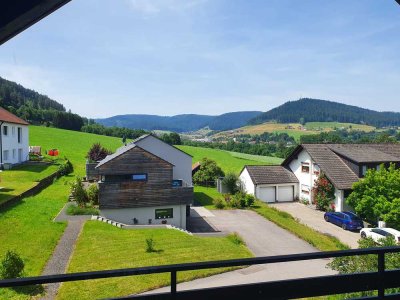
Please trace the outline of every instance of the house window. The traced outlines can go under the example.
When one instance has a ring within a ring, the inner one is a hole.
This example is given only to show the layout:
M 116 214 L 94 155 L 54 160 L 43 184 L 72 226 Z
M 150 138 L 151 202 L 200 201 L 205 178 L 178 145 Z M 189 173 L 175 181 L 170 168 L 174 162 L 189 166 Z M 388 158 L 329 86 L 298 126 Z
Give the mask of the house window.
M 12 136 L 15 136 L 15 126 L 13 126 L 12 129 Z
M 173 218 L 173 208 L 166 208 L 164 209 L 156 209 L 155 212 L 155 219 L 168 219 Z
M 319 176 L 320 174 L 320 169 L 318 165 L 317 164 L 313 164 L 313 171 L 314 175 L 315 175 Z
M 379 171 L 381 167 L 381 165 L 377 165 L 376 168 L 377 171 Z
M 132 176 L 132 180 L 135 181 L 147 181 L 147 175 L 146 173 L 143 173 L 139 174 L 133 174 Z
M 8 126 L 3 126 L 3 135 L 6 136 L 8 135 Z
M 309 163 L 302 163 L 302 169 L 301 169 L 303 173 L 309 173 L 310 171 L 310 167 Z
M 362 176 L 365 176 L 367 171 L 367 167 L 368 166 L 364 165 L 362 167 Z
M 22 143 L 22 128 L 20 127 L 18 127 L 18 143 Z
M 306 185 L 301 185 L 301 192 L 304 194 L 309 195 L 310 193 L 310 187 Z
M 9 150 L 4 150 L 3 153 L 3 157 L 4 161 L 7 161 L 9 158 Z
M 16 149 L 13 149 L 12 152 L 12 158 L 15 159 L 16 159 Z

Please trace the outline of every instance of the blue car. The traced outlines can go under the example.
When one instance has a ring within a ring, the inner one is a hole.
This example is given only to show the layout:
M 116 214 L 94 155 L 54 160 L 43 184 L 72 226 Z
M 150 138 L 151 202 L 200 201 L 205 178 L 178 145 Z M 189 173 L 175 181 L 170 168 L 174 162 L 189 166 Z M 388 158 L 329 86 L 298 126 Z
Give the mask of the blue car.
M 359 230 L 363 228 L 364 226 L 363 221 L 355 214 L 351 212 L 325 212 L 324 217 L 325 221 L 330 222 L 337 225 L 342 227 L 345 230 Z

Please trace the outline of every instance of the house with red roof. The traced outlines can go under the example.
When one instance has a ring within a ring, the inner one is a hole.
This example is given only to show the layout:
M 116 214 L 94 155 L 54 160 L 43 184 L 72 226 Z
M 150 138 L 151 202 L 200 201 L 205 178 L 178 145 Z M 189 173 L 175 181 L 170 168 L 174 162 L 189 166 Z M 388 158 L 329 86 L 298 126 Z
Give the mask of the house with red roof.
M 6 168 L 15 164 L 18 164 L 28 160 L 29 158 L 29 123 L 13 114 L 5 109 L 0 107 L 0 164 L 1 168 Z

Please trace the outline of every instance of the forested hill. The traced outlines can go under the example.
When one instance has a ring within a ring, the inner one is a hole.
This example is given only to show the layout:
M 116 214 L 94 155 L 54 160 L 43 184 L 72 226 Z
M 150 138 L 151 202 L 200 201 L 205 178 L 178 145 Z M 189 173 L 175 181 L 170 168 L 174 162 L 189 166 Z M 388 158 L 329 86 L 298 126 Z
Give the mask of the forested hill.
M 168 130 L 178 132 L 196 131 L 207 126 L 213 130 L 227 130 L 237 128 L 246 125 L 248 121 L 261 113 L 258 111 L 246 111 L 244 112 L 233 112 L 224 114 L 217 116 L 190 114 L 186 114 L 171 116 L 146 115 L 142 114 L 119 115 L 103 119 L 97 119 L 96 122 L 106 126 L 114 126 L 125 127 L 134 129 L 157 130 Z
M 400 126 L 400 113 L 394 112 L 380 112 L 340 103 L 330 101 L 315 99 L 304 98 L 296 101 L 289 101 L 282 105 L 264 113 L 250 120 L 248 124 L 258 124 L 270 121 L 275 121 L 280 123 L 329 122 L 335 121 L 338 122 L 362 124 L 364 123 L 378 127 L 391 126 Z

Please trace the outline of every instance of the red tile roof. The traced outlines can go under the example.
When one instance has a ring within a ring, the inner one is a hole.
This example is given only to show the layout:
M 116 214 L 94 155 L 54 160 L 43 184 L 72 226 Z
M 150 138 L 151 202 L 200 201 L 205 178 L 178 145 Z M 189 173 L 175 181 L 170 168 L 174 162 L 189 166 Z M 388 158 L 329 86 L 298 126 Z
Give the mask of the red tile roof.
M 5 109 L 0 107 L 0 121 L 24 125 L 29 125 L 29 123 L 13 114 Z

